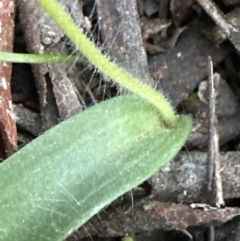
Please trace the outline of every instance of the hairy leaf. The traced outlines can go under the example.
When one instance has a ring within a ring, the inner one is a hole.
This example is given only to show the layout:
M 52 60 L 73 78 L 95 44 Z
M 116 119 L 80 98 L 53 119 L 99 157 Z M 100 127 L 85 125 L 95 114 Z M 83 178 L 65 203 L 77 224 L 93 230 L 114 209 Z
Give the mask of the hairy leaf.
M 45 240 L 62 240 L 72 232 L 87 221 L 91 217 L 116 198 L 148 178 L 171 160 L 183 145 L 191 129 L 192 124 L 190 118 L 185 116 L 178 117 L 177 125 L 170 129 L 166 127 L 157 109 L 142 99 L 132 95 L 128 95 L 111 99 L 93 107 L 75 116 L 51 129 L 13 155 L 0 165 L 0 187 L 1 191 L 0 208 L 0 240 L 8 241 Z

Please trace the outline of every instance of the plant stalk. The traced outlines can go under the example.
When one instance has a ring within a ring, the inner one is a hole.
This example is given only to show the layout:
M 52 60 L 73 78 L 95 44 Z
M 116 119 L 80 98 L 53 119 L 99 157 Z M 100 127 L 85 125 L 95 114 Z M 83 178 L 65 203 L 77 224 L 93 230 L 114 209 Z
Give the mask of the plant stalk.
M 55 0 L 36 0 L 44 9 L 57 23 L 62 29 L 69 38 L 89 61 L 101 72 L 106 76 L 119 84 L 123 87 L 144 98 L 156 107 L 158 108 L 163 118 L 168 125 L 174 125 L 177 120 L 174 110 L 170 103 L 167 99 L 163 94 L 156 91 L 151 87 L 133 76 L 128 72 L 120 67 L 116 64 L 110 61 L 110 59 L 102 53 L 74 22 L 70 16 L 65 12 L 60 4 Z

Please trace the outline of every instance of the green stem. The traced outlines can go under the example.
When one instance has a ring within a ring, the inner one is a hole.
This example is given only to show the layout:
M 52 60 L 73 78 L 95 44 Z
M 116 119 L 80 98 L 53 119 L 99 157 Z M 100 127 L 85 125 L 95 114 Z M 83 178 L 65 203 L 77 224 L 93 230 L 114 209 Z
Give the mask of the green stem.
M 134 77 L 132 75 L 109 60 L 109 58 L 102 54 L 100 50 L 94 45 L 83 32 L 74 22 L 71 18 L 63 9 L 61 5 L 54 0 L 36 0 L 49 14 L 59 25 L 65 33 L 69 38 L 90 62 L 97 68 L 106 76 L 110 78 L 124 87 L 144 98 L 158 108 L 165 121 L 170 125 L 176 123 L 177 118 L 171 105 L 167 99 L 160 93 L 154 90 L 153 88 Z
M 6 52 L 1 52 L 0 50 L 0 61 L 10 62 L 17 63 L 26 63 L 37 64 L 50 63 L 48 64 L 57 63 L 70 62 L 74 62 L 78 60 L 78 58 L 74 56 L 62 55 L 57 55 L 37 54 L 26 54 Z

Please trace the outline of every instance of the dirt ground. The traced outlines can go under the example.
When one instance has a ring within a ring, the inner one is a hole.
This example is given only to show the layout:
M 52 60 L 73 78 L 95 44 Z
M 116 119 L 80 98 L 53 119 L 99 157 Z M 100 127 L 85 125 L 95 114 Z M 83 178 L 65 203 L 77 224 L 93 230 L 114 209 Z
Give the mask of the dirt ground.
M 87 35 L 115 62 L 156 89 L 165 93 L 179 112 L 192 115 L 194 122 L 193 130 L 185 146 L 176 158 L 165 168 L 131 192 L 126 194 L 72 235 L 67 240 L 119 240 L 128 233 L 137 241 L 168 241 L 172 240 L 183 241 L 240 241 L 240 154 L 239 150 L 240 126 L 240 66 L 240 0 L 216 0 L 217 12 L 211 7 L 211 14 L 195 0 L 97 0 L 59 0 L 79 26 L 83 27 Z M 127 92 L 102 77 L 83 57 L 79 63 L 46 64 L 41 65 L 13 64 L 11 78 L 10 72 L 5 73 L 11 83 L 11 90 L 14 112 L 17 118 L 17 135 L 12 120 L 3 121 L 4 113 L 0 119 L 0 154 L 3 159 L 16 149 L 16 136 L 19 147 L 24 146 L 43 132 L 79 112 L 106 99 Z M 72 44 L 50 18 L 36 5 L 34 0 L 18 0 L 16 4 L 15 17 L 14 42 L 8 41 L 7 50 L 13 48 L 14 52 L 78 54 Z M 216 89 L 216 112 L 218 119 L 223 195 L 226 207 L 219 209 L 208 206 L 209 199 L 206 193 L 207 176 L 208 124 L 208 94 L 207 81 L 208 72 L 207 63 L 208 56 L 212 57 L 214 69 L 214 77 L 220 81 Z M 215 226 L 215 239 L 211 239 L 209 229 Z M 10 94 L 5 94 L 6 101 L 11 101 Z M 218 12 L 224 21 L 219 21 Z M 147 212 L 149 206 L 155 206 Z M 0 106 L 0 113 L 5 109 Z M 205 205 L 195 205 L 200 203 Z

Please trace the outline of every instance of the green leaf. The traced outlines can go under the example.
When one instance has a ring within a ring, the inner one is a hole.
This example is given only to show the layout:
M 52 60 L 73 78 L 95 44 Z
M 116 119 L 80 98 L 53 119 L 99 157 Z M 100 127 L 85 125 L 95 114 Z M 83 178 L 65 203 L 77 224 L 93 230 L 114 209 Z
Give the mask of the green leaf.
M 178 117 L 177 125 L 170 129 L 166 127 L 158 110 L 142 99 L 130 95 L 112 99 L 95 106 L 75 116 L 51 129 L 10 157 L 0 165 L 0 188 L 1 192 L 0 211 L 0 240 L 11 241 L 62 240 L 83 224 L 106 205 L 127 191 L 136 186 L 148 178 L 171 160 L 183 145 L 191 129 L 192 124 L 190 118 L 185 116 Z

